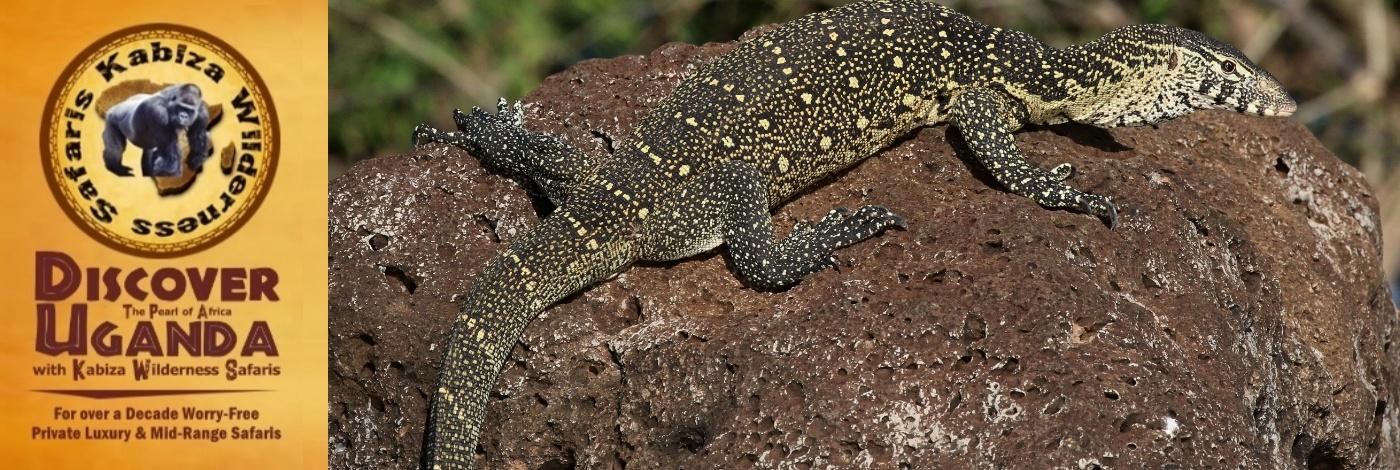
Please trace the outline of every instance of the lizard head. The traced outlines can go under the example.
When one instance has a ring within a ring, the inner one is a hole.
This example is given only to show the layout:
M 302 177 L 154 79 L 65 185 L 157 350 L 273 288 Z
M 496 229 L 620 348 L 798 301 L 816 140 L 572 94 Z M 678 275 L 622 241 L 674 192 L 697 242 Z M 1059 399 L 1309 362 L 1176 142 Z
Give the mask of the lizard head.
M 1157 76 L 1165 100 L 1173 100 L 1191 109 L 1220 109 L 1261 116 L 1287 116 L 1296 111 L 1297 105 L 1277 79 L 1234 47 L 1197 31 L 1165 25 L 1145 25 L 1144 29 L 1151 29 L 1153 34 L 1139 36 L 1153 38 L 1148 46 L 1155 54 L 1155 64 L 1148 66 Z
M 1262 116 L 1287 116 L 1296 111 L 1297 105 L 1274 77 L 1231 46 L 1194 30 L 1165 25 L 1150 24 L 1129 26 L 1115 30 L 1081 48 L 1067 48 L 1067 55 L 1079 58 L 1085 65 L 1078 70 L 1109 70 L 1109 75 L 1089 76 L 1086 81 L 1099 84 L 1085 93 L 1071 110 L 1070 117 L 1074 120 L 1107 127 L 1150 124 L 1175 118 L 1201 109 L 1221 109 Z

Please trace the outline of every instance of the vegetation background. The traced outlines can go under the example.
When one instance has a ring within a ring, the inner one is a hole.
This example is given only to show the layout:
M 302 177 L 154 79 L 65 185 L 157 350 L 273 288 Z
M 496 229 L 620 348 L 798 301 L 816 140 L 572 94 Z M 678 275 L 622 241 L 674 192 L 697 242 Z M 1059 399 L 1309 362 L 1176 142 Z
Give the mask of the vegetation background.
M 478 105 L 492 110 L 498 96 L 519 97 L 533 89 L 545 77 L 583 59 L 645 53 L 670 41 L 696 43 L 732 40 L 753 26 L 782 21 L 844 4 L 847 0 L 411 0 L 330 0 L 330 173 L 333 178 L 356 160 L 408 150 L 410 129 L 423 120 L 449 126 L 451 109 Z M 1109 0 L 986 0 L 978 1 L 939 1 L 983 22 L 1026 31 L 1057 47 L 1088 41 L 1116 27 L 1138 23 L 1167 23 L 1197 29 L 1233 44 L 1281 79 L 1301 104 L 1294 118 L 1304 123 L 1337 155 L 1364 172 L 1381 203 L 1385 249 L 1384 260 L 1393 280 L 1400 269 L 1400 101 L 1396 64 L 1400 56 L 1400 21 L 1395 0 L 1237 0 L 1233 1 Z

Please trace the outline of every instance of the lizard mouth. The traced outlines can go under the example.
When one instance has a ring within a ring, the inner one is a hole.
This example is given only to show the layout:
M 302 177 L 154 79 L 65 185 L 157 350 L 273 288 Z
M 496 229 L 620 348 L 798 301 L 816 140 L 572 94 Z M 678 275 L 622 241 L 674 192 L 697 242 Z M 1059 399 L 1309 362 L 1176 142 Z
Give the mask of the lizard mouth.
M 1264 108 L 1264 115 L 1268 116 L 1285 117 L 1290 116 L 1297 111 L 1297 103 L 1291 100 L 1285 102 L 1280 104 L 1276 107 Z
M 1286 117 L 1294 114 L 1297 110 L 1297 103 L 1285 94 L 1283 97 L 1279 98 L 1259 100 L 1263 102 L 1250 102 L 1240 105 L 1235 105 L 1235 110 L 1242 113 L 1256 115 L 1274 117 Z
M 1286 117 L 1294 114 L 1297 110 L 1298 106 L 1295 100 L 1286 92 L 1282 86 L 1276 82 L 1269 82 L 1261 85 L 1261 90 L 1264 103 L 1260 110 L 1260 114 L 1267 116 Z

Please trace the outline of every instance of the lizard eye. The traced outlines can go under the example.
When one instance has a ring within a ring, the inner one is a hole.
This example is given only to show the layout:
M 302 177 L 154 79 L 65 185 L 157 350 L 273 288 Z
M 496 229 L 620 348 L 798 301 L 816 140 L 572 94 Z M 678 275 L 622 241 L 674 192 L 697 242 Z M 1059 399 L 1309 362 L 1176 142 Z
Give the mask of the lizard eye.
M 1220 66 L 1222 71 L 1226 73 L 1234 73 L 1236 70 L 1236 66 L 1235 61 L 1227 60 L 1222 62 Z

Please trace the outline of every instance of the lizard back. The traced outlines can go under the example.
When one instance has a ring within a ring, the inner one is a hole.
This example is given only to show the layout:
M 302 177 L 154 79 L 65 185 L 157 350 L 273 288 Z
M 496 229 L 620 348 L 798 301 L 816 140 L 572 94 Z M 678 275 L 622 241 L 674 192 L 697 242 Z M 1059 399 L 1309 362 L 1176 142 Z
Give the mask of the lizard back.
M 633 155 L 673 178 L 686 178 L 721 162 L 737 159 L 753 163 L 770 179 L 770 203 L 775 204 L 812 183 L 873 153 L 915 128 L 937 119 L 938 95 L 945 91 L 947 71 L 954 69 L 949 48 L 935 47 L 939 37 L 957 37 L 985 27 L 964 16 L 933 3 L 903 1 L 895 2 L 860 2 L 795 20 L 741 44 L 685 80 L 637 126 L 631 145 L 638 152 Z

